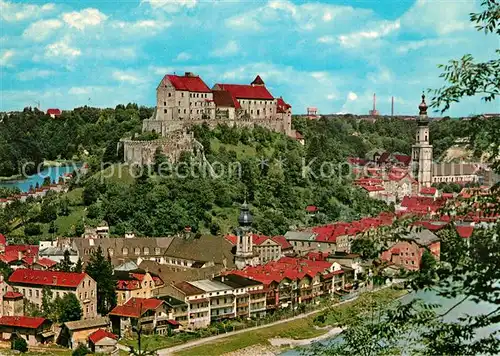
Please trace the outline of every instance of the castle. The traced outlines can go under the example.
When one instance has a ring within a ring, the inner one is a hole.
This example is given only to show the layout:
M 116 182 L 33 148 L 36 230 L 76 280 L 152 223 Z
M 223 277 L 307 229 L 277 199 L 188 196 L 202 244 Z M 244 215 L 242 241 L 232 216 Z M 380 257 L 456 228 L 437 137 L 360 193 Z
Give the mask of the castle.
M 172 161 L 176 161 L 183 151 L 192 150 L 196 143 L 190 128 L 194 125 L 206 123 L 210 128 L 222 123 L 231 126 L 245 127 L 262 126 L 274 131 L 283 133 L 291 137 L 296 137 L 295 133 L 291 128 L 291 106 L 281 98 L 275 98 L 268 90 L 259 74 L 250 85 L 216 83 L 211 90 L 200 77 L 187 71 L 184 75 L 167 74 L 161 80 L 156 90 L 156 106 L 152 117 L 143 121 L 142 131 L 159 134 L 159 139 L 147 141 L 136 140 L 132 138 L 121 140 L 124 150 L 124 162 L 131 164 L 150 164 L 154 162 L 154 156 L 158 147 Z

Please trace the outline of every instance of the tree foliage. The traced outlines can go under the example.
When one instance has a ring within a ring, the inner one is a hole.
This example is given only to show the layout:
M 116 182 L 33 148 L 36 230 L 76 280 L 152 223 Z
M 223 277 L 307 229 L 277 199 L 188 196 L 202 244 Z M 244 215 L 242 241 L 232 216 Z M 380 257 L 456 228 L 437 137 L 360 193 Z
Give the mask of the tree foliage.
M 97 311 L 103 315 L 108 313 L 116 304 L 116 280 L 113 271 L 113 267 L 110 260 L 104 256 L 100 245 L 91 255 L 89 261 L 86 266 L 85 271 L 97 284 Z

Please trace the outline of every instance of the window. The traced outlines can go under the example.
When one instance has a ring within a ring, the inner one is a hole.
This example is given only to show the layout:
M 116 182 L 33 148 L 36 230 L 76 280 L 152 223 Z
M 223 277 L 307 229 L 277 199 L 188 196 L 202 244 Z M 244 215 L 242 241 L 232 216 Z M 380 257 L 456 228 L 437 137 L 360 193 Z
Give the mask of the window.
M 186 114 L 186 109 L 184 109 L 184 114 Z
M 39 296 L 39 290 L 36 290 L 36 294 L 35 292 L 37 299 Z
M 184 97 L 184 93 L 182 91 L 181 96 L 182 97 Z
M 86 312 L 88 315 L 89 311 L 89 305 L 87 305 L 86 308 Z
M 89 298 L 88 297 L 88 292 L 85 292 L 85 299 Z
M 257 115 L 260 115 L 260 110 L 257 110 Z
M 29 296 L 32 297 L 32 289 L 29 289 Z
M 124 247 L 122 250 L 122 254 L 124 255 L 128 255 L 128 248 Z
M 178 103 L 179 107 L 181 104 L 180 100 Z
M 138 247 L 136 247 L 134 251 L 135 255 L 140 255 L 140 248 Z
M 94 290 L 91 290 L 91 297 L 95 296 L 94 295 Z
M 169 97 L 171 97 L 171 93 L 169 91 L 168 96 Z
M 160 248 L 156 247 L 155 250 L 155 254 L 158 255 L 162 252 L 161 251 Z
M 111 248 L 108 249 L 108 254 L 111 256 L 113 256 L 114 252 L 115 251 Z
M 166 114 L 167 113 L 167 109 L 164 109 L 164 113 Z
M 164 101 L 163 105 L 166 106 L 166 101 Z
M 178 113 L 182 112 L 180 111 L 182 110 L 178 109 Z
M 149 255 L 149 248 L 148 247 L 144 247 L 143 251 L 144 255 Z

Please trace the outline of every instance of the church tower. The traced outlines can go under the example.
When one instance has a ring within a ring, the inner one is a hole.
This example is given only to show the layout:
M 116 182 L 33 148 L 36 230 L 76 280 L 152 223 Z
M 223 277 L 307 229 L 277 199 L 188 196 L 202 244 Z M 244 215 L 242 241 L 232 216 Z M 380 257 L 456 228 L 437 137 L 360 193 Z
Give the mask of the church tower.
M 433 148 L 429 141 L 429 121 L 427 115 L 427 106 L 425 102 L 425 96 L 423 93 L 422 97 L 422 101 L 419 106 L 419 116 L 417 120 L 417 124 L 418 126 L 416 134 L 416 141 L 412 148 L 412 161 L 411 166 L 413 171 L 413 175 L 418 181 L 419 187 L 430 187 L 432 183 L 432 164 Z
M 258 264 L 258 256 L 255 255 L 253 249 L 252 229 L 251 227 L 253 219 L 249 209 L 248 205 L 245 200 L 240 209 L 240 214 L 238 220 L 239 226 L 236 231 L 237 241 L 236 247 L 235 264 L 238 269 L 242 269 L 247 266 L 253 266 Z

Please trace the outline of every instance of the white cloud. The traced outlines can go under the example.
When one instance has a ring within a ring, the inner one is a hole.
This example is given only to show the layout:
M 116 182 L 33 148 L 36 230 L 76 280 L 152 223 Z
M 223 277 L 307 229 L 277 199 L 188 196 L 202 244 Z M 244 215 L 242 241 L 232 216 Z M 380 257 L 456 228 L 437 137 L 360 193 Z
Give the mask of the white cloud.
M 77 48 L 70 46 L 68 36 L 59 41 L 48 45 L 45 48 L 45 57 L 50 59 L 63 60 L 70 60 L 80 56 L 81 54 L 81 50 Z
M 13 50 L 5 50 L 0 56 L 0 67 L 8 67 L 13 65 L 10 62 L 13 57 L 15 53 L 15 51 Z
M 197 4 L 197 0 L 142 0 L 141 4 L 144 3 L 148 3 L 152 9 L 156 10 L 160 9 L 166 12 L 174 13 L 180 11 L 185 8 L 188 9 L 194 8 Z
M 358 95 L 355 93 L 351 91 L 352 92 L 349 92 L 347 96 L 348 100 L 353 101 L 357 100 L 358 99 Z
M 238 42 L 234 40 L 230 40 L 224 47 L 212 51 L 212 55 L 216 57 L 223 57 L 232 56 L 238 53 L 240 49 Z
M 34 68 L 34 69 L 27 70 L 20 72 L 17 74 L 17 78 L 22 81 L 28 81 L 41 78 L 47 78 L 51 76 L 53 76 L 57 74 L 55 71 L 43 69 L 38 69 Z
M 401 21 L 406 31 L 425 33 L 432 32 L 442 35 L 473 28 L 469 18 L 469 13 L 478 11 L 477 7 L 478 1 L 443 1 L 417 0 L 411 8 L 401 17 Z
M 175 60 L 178 61 L 186 61 L 190 59 L 191 59 L 192 56 L 189 53 L 185 52 L 181 52 L 176 56 Z
M 399 19 L 393 22 L 385 21 L 377 26 L 376 29 L 365 31 L 360 31 L 338 36 L 338 40 L 341 46 L 349 48 L 354 48 L 359 46 L 367 40 L 372 41 L 376 39 L 384 37 L 390 34 L 395 31 L 399 30 L 401 26 Z
M 91 93 L 91 91 L 90 87 L 71 87 L 68 92 L 69 94 L 74 95 L 87 95 Z
M 136 84 L 142 82 L 141 78 L 137 75 L 137 74 L 120 70 L 114 70 L 112 74 L 113 79 L 114 79 L 121 82 L 125 82 L 133 84 Z
M 326 35 L 327 36 L 322 36 L 318 38 L 317 42 L 322 43 L 326 43 L 324 44 L 331 43 L 332 43 L 336 41 L 334 37 Z
M 137 58 L 137 50 L 135 47 L 125 46 L 120 47 L 102 48 L 96 48 L 88 49 L 84 54 L 89 57 L 93 57 L 107 59 L 115 59 L 119 60 L 128 59 L 133 59 Z
M 400 45 L 396 48 L 396 52 L 404 54 L 413 51 L 421 49 L 427 47 L 439 46 L 453 44 L 463 41 L 462 39 L 454 38 L 431 38 L 422 40 L 406 42 Z
M 369 80 L 373 83 L 377 84 L 392 83 L 394 79 L 393 74 L 390 69 L 386 68 L 381 68 L 378 72 L 368 73 L 367 78 Z
M 31 18 L 35 18 L 50 12 L 55 9 L 55 5 L 51 3 L 48 3 L 41 6 L 37 5 L 29 4 L 23 4 L 11 2 L 0 0 L 0 18 L 5 21 L 10 22 L 23 21 Z
M 63 24 L 60 20 L 54 19 L 50 19 L 48 20 L 42 20 L 35 22 L 28 26 L 28 27 L 23 33 L 23 37 L 28 38 L 34 41 L 38 42 L 43 41 L 53 34 L 55 31 L 63 26 Z
M 100 24 L 105 21 L 108 17 L 97 9 L 93 8 L 87 8 L 78 12 L 76 11 L 62 14 L 63 21 L 67 23 L 70 27 L 75 28 L 79 30 L 83 30 L 87 27 L 92 26 L 96 26 Z
M 288 1 L 278 0 L 274 1 L 270 1 L 267 6 L 272 9 L 279 10 L 283 10 L 289 13 L 293 16 L 297 16 L 297 6 L 296 6 Z
M 166 28 L 171 26 L 172 23 L 168 21 L 164 21 L 149 19 L 147 20 L 140 20 L 133 22 L 120 21 L 116 21 L 112 22 L 111 26 L 112 28 L 120 31 L 120 34 L 125 33 L 130 34 L 136 36 L 151 36 L 155 35 Z
M 254 19 L 250 17 L 244 15 L 242 16 L 237 16 L 226 19 L 225 23 L 227 27 L 240 30 L 250 30 L 257 31 L 261 29 L 261 27 L 257 20 Z
M 332 14 L 329 12 L 325 12 L 323 16 L 323 21 L 328 22 L 332 20 Z
M 334 100 L 338 97 L 333 93 L 328 94 L 326 97 L 328 100 Z
M 148 71 L 152 72 L 155 76 L 163 76 L 169 73 L 173 73 L 174 72 L 174 68 L 172 67 L 164 67 L 150 66 Z

